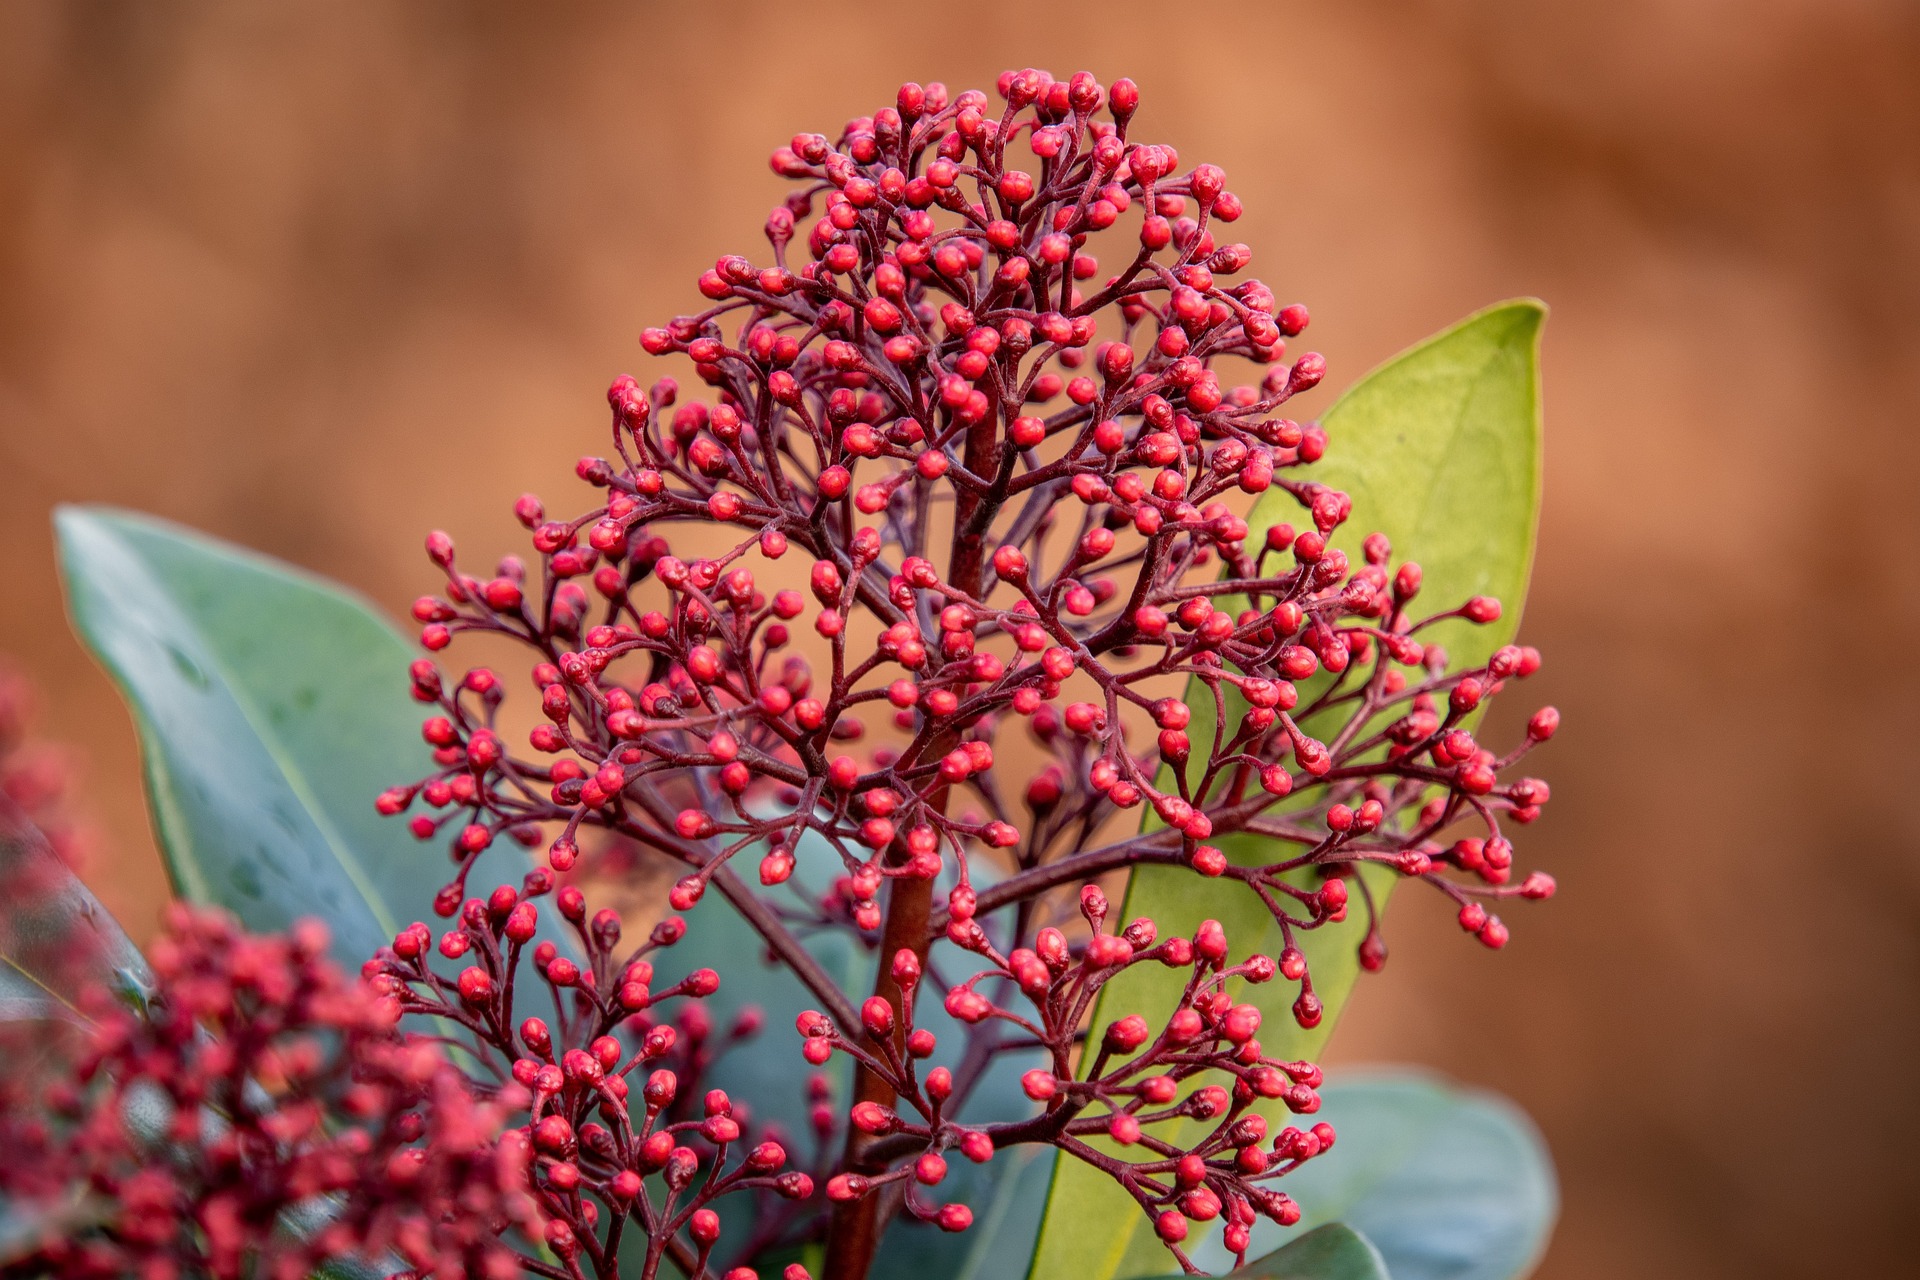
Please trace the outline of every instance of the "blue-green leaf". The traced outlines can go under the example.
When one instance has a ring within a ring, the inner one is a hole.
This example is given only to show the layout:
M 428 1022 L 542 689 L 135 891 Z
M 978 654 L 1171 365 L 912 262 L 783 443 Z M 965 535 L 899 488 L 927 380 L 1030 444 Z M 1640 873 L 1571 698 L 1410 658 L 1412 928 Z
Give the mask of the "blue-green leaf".
M 1343 1223 L 1328 1223 L 1307 1231 L 1276 1251 L 1230 1273 L 1224 1280 L 1391 1280 L 1389 1268 L 1379 1251 L 1366 1236 Z M 1170 1275 L 1162 1280 L 1185 1280 Z
M 1534 1124 L 1508 1100 L 1487 1092 L 1462 1090 L 1423 1073 L 1355 1072 L 1325 1087 L 1321 1112 L 1313 1118 L 1332 1124 L 1338 1137 L 1334 1149 L 1287 1177 L 1282 1186 L 1304 1210 L 1300 1226 L 1284 1230 L 1263 1221 L 1254 1231 L 1256 1250 L 1316 1224 L 1339 1221 L 1362 1231 L 1377 1246 L 1396 1280 L 1513 1280 L 1528 1273 L 1544 1249 L 1557 1214 L 1558 1192 L 1551 1158 Z M 1217 1245 L 1206 1260 L 1228 1261 Z
M 420 848 L 400 821 L 377 816 L 373 801 L 384 787 L 421 778 L 431 767 L 404 674 L 413 652 L 400 634 L 359 598 L 304 571 L 156 519 L 105 507 L 67 507 L 57 512 L 56 523 L 74 627 L 127 697 L 140 733 L 152 815 L 175 891 L 187 899 L 227 906 L 253 931 L 282 930 L 300 917 L 320 917 L 332 931 L 334 957 L 351 972 L 410 921 L 425 916 L 451 869 L 442 852 Z
M 1391 539 L 1397 556 L 1417 560 L 1425 571 L 1422 596 L 1437 612 L 1478 594 L 1498 597 L 1505 611 L 1494 625 L 1444 622 L 1422 637 L 1446 645 L 1457 663 L 1480 663 L 1515 634 L 1532 561 L 1540 493 L 1541 450 L 1538 339 L 1546 308 L 1525 299 L 1493 305 L 1397 356 L 1352 386 L 1324 415 L 1329 451 L 1309 472 L 1313 479 L 1351 494 L 1354 537 L 1378 529 Z M 1032 1276 L 1073 1274 L 1095 1280 L 1156 1270 L 1166 1258 L 1146 1216 L 1104 1173 L 1059 1155 Z M 1281 935 L 1258 900 L 1229 883 L 1197 876 L 1183 867 L 1154 866 L 1134 870 L 1120 919 L 1152 916 L 1164 936 L 1189 933 L 1205 918 L 1220 919 L 1237 953 L 1279 951 Z M 1316 1029 L 1301 1029 L 1288 1011 L 1295 989 L 1282 981 L 1237 992 L 1263 1010 L 1262 1041 L 1271 1057 L 1317 1058 L 1359 973 L 1356 951 L 1366 925 L 1358 910 L 1349 921 L 1299 935 L 1326 1012 Z M 1102 1026 L 1123 1011 L 1164 1018 L 1176 1005 L 1184 978 L 1176 971 L 1141 965 L 1108 984 L 1095 1007 L 1094 1026 Z M 1298 516 L 1293 497 L 1275 489 L 1255 504 L 1248 523 L 1255 528 Z M 1237 835 L 1214 840 L 1235 861 L 1271 862 L 1271 848 L 1260 837 Z M 1360 874 L 1382 909 L 1396 876 L 1374 865 Z M 1211 698 L 1189 697 L 1197 715 L 1190 731 L 1196 741 L 1206 741 L 1212 721 Z
M 151 975 L 141 954 L 120 926 L 32 825 L 0 798 L 0 884 L 6 887 L 0 902 L 0 1022 L 40 1021 L 85 1022 L 79 1005 L 84 987 L 96 985 L 136 1004 L 151 990 Z M 16 1055 L 7 1065 L 23 1066 Z

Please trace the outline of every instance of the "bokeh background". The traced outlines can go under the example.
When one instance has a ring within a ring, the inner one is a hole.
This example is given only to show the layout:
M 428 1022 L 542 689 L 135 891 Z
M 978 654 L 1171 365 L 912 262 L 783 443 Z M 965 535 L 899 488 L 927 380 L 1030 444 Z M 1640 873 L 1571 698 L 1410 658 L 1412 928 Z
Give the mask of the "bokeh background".
M 826 130 L 885 103 L 903 78 L 986 86 L 1007 65 L 1134 75 L 1145 91 L 1138 135 L 1226 167 L 1262 277 L 1312 308 L 1332 387 L 1482 303 L 1525 292 L 1547 298 L 1547 504 L 1525 636 L 1549 655 L 1533 689 L 1563 709 L 1568 728 L 1540 760 L 1557 798 L 1522 853 L 1561 878 L 1562 896 L 1519 917 L 1513 947 L 1497 958 L 1470 944 L 1432 902 L 1396 910 L 1390 970 L 1364 987 L 1336 1045 L 1340 1060 L 1417 1060 L 1512 1094 L 1540 1120 L 1560 1163 L 1567 1206 L 1543 1278 L 1909 1275 L 1920 1194 L 1920 839 L 1914 805 L 1920 546 L 1920 9 L 1907 0 L 1707 0 L 1005 4 L 632 5 L 11 3 L 0 11 L 0 646 L 45 690 L 45 730 L 85 755 L 82 797 L 103 831 L 89 876 L 110 907 L 145 934 L 163 896 L 126 713 L 65 629 L 47 522 L 54 502 L 103 499 L 164 514 L 348 580 L 396 612 L 431 580 L 419 536 L 443 525 L 482 558 L 509 549 L 514 495 L 574 493 L 570 461 L 602 439 L 609 376 L 642 365 L 637 330 L 682 308 L 699 268 L 754 242 L 780 187 L 764 157 L 796 129 Z

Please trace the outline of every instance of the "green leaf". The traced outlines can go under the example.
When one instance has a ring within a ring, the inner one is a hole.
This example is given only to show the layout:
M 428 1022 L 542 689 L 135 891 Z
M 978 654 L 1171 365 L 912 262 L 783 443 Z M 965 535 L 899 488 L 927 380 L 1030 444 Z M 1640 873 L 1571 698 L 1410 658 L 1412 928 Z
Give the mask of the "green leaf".
M 384 787 L 421 778 L 431 767 L 404 674 L 414 650 L 360 598 L 294 567 L 146 516 L 100 507 L 65 507 L 55 515 L 74 627 L 127 697 L 141 738 L 151 811 L 174 888 L 184 898 L 228 907 L 253 931 L 281 930 L 302 917 L 319 917 L 331 928 L 335 960 L 351 972 L 410 921 L 425 916 L 450 870 L 443 852 L 420 848 L 400 820 L 377 816 L 373 801 Z
M 1534 554 L 1541 489 L 1542 442 L 1538 345 L 1547 308 L 1535 299 L 1519 299 L 1491 305 L 1385 363 L 1345 393 L 1322 418 L 1330 440 L 1326 456 L 1308 470 L 1313 479 L 1351 495 L 1355 536 L 1376 530 L 1387 533 L 1398 555 L 1419 561 L 1425 574 L 1420 599 L 1437 609 L 1451 607 L 1474 595 L 1493 595 L 1505 605 L 1502 618 L 1487 627 L 1452 619 L 1423 634 L 1423 641 L 1445 643 L 1456 662 L 1480 663 L 1516 634 Z M 1292 499 L 1272 490 L 1255 506 L 1251 525 L 1282 518 Z
M 30 823 L 0 798 L 0 883 L 7 887 L 0 905 L 0 1022 L 45 1021 L 85 1023 L 78 1004 L 83 988 L 95 983 L 133 1003 L 140 1003 L 151 989 L 151 976 L 144 959 L 125 932 Z M 9 1069 L 25 1066 L 20 1055 L 9 1055 Z
M 1352 496 L 1354 538 L 1377 529 L 1392 539 L 1396 555 L 1419 561 L 1425 574 L 1421 597 L 1440 612 L 1476 594 L 1497 596 L 1505 606 L 1501 619 L 1486 627 L 1455 620 L 1435 626 L 1426 638 L 1447 645 L 1456 663 L 1480 663 L 1515 634 L 1532 560 L 1540 493 L 1541 451 L 1538 340 L 1546 309 L 1535 300 L 1515 300 L 1485 309 L 1385 363 L 1346 392 L 1324 415 L 1329 451 L 1307 474 Z M 1090 1280 L 1150 1272 L 1165 1264 L 1166 1254 L 1137 1205 L 1106 1175 L 1064 1154 L 1055 1158 L 1054 1180 L 1031 1276 L 1074 1273 Z M 1280 930 L 1253 895 L 1179 867 L 1154 866 L 1134 870 L 1120 919 L 1152 916 L 1164 936 L 1190 933 L 1206 917 L 1220 920 L 1237 954 L 1280 950 Z M 1272 1058 L 1315 1058 L 1320 1054 L 1359 972 L 1356 951 L 1365 929 L 1364 911 L 1354 909 L 1348 921 L 1297 935 L 1326 1013 L 1313 1031 L 1298 1027 L 1289 1011 L 1296 989 L 1280 981 L 1236 993 L 1263 1011 L 1262 1043 Z M 1095 1033 L 1122 1010 L 1161 1019 L 1172 1012 L 1184 984 L 1179 972 L 1139 965 L 1107 985 L 1094 1009 Z M 1248 523 L 1255 528 L 1299 516 L 1294 498 L 1275 488 L 1255 504 Z M 1241 835 L 1214 840 L 1234 861 L 1271 862 L 1271 848 L 1261 837 Z M 1397 875 L 1387 868 L 1368 866 L 1359 875 L 1382 910 Z M 1204 694 L 1187 698 L 1196 711 L 1189 733 L 1198 742 L 1211 737 L 1212 699 Z
M 1378 1248 L 1364 1235 L 1343 1223 L 1329 1223 L 1307 1231 L 1276 1251 L 1230 1273 L 1226 1280 L 1391 1280 L 1390 1271 Z M 1182 1277 L 1167 1276 L 1161 1280 L 1186 1280 Z
M 1318 1119 L 1333 1124 L 1338 1139 L 1334 1150 L 1287 1176 L 1282 1186 L 1303 1208 L 1302 1222 L 1290 1231 L 1262 1222 L 1254 1231 L 1255 1248 L 1321 1222 L 1340 1221 L 1363 1231 L 1378 1248 L 1395 1280 L 1512 1280 L 1529 1272 L 1545 1248 L 1558 1210 L 1557 1185 L 1550 1156 L 1536 1127 L 1514 1104 L 1492 1093 L 1459 1089 L 1428 1075 L 1403 1072 L 1359 1072 L 1327 1085 Z

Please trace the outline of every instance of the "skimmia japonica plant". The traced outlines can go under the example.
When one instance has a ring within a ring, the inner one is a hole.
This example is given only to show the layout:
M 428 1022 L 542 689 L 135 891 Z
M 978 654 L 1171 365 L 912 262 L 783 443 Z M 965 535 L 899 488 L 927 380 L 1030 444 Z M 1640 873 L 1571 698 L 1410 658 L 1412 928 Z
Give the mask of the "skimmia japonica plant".
M 1553 880 L 1515 869 L 1513 829 L 1535 820 L 1549 791 L 1517 773 L 1523 755 L 1555 733 L 1551 707 L 1495 750 L 1475 736 L 1484 707 L 1541 660 L 1483 585 L 1522 588 L 1536 492 L 1532 344 L 1539 310 L 1530 305 L 1485 313 L 1369 380 L 1400 438 L 1457 391 L 1459 423 L 1507 415 L 1495 465 L 1460 433 L 1339 467 L 1341 415 L 1294 404 L 1321 381 L 1324 362 L 1293 350 L 1309 315 L 1249 274 L 1223 172 L 1136 136 L 1133 83 L 1009 72 L 995 94 L 901 88 L 896 101 L 836 137 L 798 134 L 772 157 L 792 186 L 755 257 L 728 255 L 699 277 L 704 305 L 642 336 L 647 354 L 690 366 L 700 391 L 621 376 L 606 454 L 579 461 L 591 497 L 560 518 L 523 495 L 530 548 L 484 573 L 432 534 L 430 559 L 445 576 L 416 606 L 426 771 L 387 777 L 376 808 L 452 854 L 451 878 L 420 853 L 385 854 L 412 867 L 400 880 L 359 855 L 387 838 L 340 827 L 341 754 L 386 733 L 310 690 L 303 702 L 275 685 L 298 655 L 229 652 L 223 628 L 257 625 L 261 591 L 284 592 L 287 646 L 358 606 L 252 560 L 216 562 L 174 533 L 94 513 L 70 513 L 64 531 L 76 619 L 144 711 L 157 820 L 183 894 L 235 907 L 251 927 L 283 927 L 297 914 L 327 914 L 348 983 L 312 924 L 254 937 L 228 918 L 180 909 L 159 944 L 138 1002 L 90 1005 L 75 1079 L 60 1081 L 52 1120 L 10 1115 L 39 1156 L 5 1190 L 36 1204 L 80 1184 L 106 1207 L 42 1224 L 19 1256 L 73 1274 L 303 1275 L 330 1259 L 421 1274 L 838 1279 L 916 1269 L 963 1277 L 1026 1269 L 1095 1279 L 1242 1265 L 1276 1230 L 1338 1217 L 1297 1189 L 1347 1157 L 1312 1054 L 1354 971 L 1385 964 L 1384 900 L 1398 879 L 1436 890 L 1463 928 L 1497 950 L 1509 940 L 1497 908 L 1553 893 Z M 265 738 L 274 777 L 312 820 L 307 849 L 266 879 L 253 849 L 209 853 L 228 779 L 180 785 L 222 714 Z M 1406 512 L 1359 510 L 1338 476 L 1391 501 L 1394 466 L 1420 469 L 1427 509 L 1449 478 L 1490 527 L 1439 546 L 1445 589 L 1470 589 L 1434 602 L 1417 546 L 1396 546 L 1382 528 L 1423 530 Z M 1420 1274 L 1418 1251 L 1327 1227 L 1292 1244 L 1293 1275 Z M 1517 1243 L 1489 1276 L 1530 1262 L 1551 1215 L 1524 1133 L 1520 1161 L 1534 1179 Z M 123 622 L 133 596 L 150 624 L 193 640 L 155 663 Z M 177 578 L 254 582 L 244 623 Z M 524 665 L 448 668 L 440 655 L 475 635 Z M 342 906 L 302 898 L 300 867 L 339 871 Z M 143 1091 L 165 1098 L 145 1133 L 127 1119 Z M 502 884 L 503 849 L 540 851 Z M 343 675 L 354 644 L 313 656 Z

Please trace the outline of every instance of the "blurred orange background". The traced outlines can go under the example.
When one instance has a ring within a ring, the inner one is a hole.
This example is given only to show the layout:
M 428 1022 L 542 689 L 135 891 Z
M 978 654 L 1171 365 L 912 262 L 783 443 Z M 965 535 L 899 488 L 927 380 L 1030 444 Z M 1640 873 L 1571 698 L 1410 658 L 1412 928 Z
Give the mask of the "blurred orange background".
M 82 799 L 105 833 L 89 876 L 108 905 L 144 936 L 163 897 L 127 714 L 64 626 L 47 517 L 56 501 L 114 501 L 182 520 L 354 583 L 396 613 L 432 580 L 419 537 L 439 525 L 485 560 L 516 540 L 508 504 L 527 488 L 570 506 L 572 458 L 601 444 L 609 376 L 642 367 L 637 331 L 693 303 L 692 278 L 722 252 L 750 251 L 782 186 L 764 163 L 775 144 L 888 104 L 903 78 L 985 87 L 1008 65 L 1133 75 L 1145 91 L 1137 135 L 1226 167 L 1261 277 L 1312 308 L 1332 387 L 1481 304 L 1524 292 L 1547 298 L 1547 508 L 1524 636 L 1549 656 L 1531 692 L 1561 706 L 1568 728 L 1538 760 L 1556 798 L 1521 854 L 1561 878 L 1558 899 L 1518 915 L 1514 945 L 1497 958 L 1461 938 L 1437 903 L 1410 901 L 1393 918 L 1394 964 L 1363 988 L 1336 1044 L 1338 1059 L 1421 1061 L 1512 1094 L 1539 1119 L 1559 1160 L 1567 1205 L 1543 1278 L 1911 1275 L 1920 1141 L 1920 827 L 1914 818 L 1916 667 L 1888 657 L 1920 621 L 1920 8 L 1893 0 L 1627 0 L 1606 6 L 1515 0 L 1391 3 L 792 5 L 711 2 L 687 6 L 10 3 L 0 12 L 0 645 L 45 691 L 44 733 L 85 753 Z

